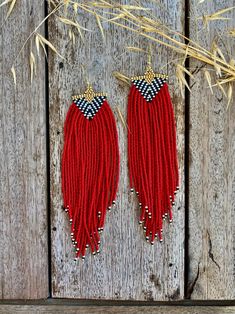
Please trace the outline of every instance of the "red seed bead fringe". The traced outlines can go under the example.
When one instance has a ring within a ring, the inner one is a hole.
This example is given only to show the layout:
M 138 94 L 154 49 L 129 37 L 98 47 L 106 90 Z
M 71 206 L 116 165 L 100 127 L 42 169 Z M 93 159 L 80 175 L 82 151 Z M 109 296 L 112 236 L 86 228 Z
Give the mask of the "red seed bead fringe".
M 65 121 L 64 130 L 64 147 L 62 159 L 62 188 L 65 210 L 68 214 L 71 225 L 71 238 L 76 251 L 76 255 L 75 260 L 79 257 L 85 258 L 86 251 L 89 246 L 93 254 L 99 253 L 100 235 L 104 227 L 106 210 L 111 208 L 115 201 L 117 191 L 119 176 L 119 162 L 118 139 L 115 119 L 111 110 L 106 99 L 92 120 L 86 119 L 80 109 L 73 103 L 70 107 Z
M 146 238 L 152 245 L 156 237 L 162 242 L 162 235 L 163 221 L 167 217 L 172 222 L 172 208 L 174 204 L 176 191 L 179 189 L 179 179 L 177 155 L 176 140 L 176 131 L 173 108 L 169 93 L 167 84 L 165 82 L 155 97 L 150 101 L 146 101 L 134 84 L 131 86 L 128 102 L 127 122 L 128 124 L 128 161 L 130 185 L 132 193 L 135 189 L 139 199 L 140 213 L 140 224 L 143 224 Z

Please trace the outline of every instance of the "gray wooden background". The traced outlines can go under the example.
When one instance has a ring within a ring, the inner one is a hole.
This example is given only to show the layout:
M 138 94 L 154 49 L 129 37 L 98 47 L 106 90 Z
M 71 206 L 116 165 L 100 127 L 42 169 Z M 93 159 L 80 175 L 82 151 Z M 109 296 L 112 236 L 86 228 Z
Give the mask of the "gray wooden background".
M 74 47 L 70 42 L 64 25 L 54 18 L 50 19 L 47 27 L 40 28 L 41 35 L 48 31 L 48 37 L 59 52 L 63 54 L 69 63 L 49 51 L 48 64 L 42 57 L 37 65 L 37 75 L 31 85 L 28 59 L 30 48 L 26 48 L 19 57 L 17 71 L 17 84 L 15 89 L 10 71 L 13 61 L 27 36 L 45 16 L 45 4 L 41 1 L 22 0 L 16 7 L 5 26 L 6 8 L 0 8 L 0 52 L 1 80 L 0 135 L 0 208 L 1 252 L 0 265 L 1 281 L 0 290 L 2 299 L 22 299 L 67 298 L 114 300 L 159 301 L 175 301 L 187 298 L 194 300 L 233 300 L 235 293 L 234 275 L 235 253 L 235 157 L 235 102 L 231 103 L 230 108 L 226 110 L 227 101 L 220 91 L 211 94 L 205 82 L 201 64 L 191 60 L 189 65 L 194 71 L 195 81 L 191 82 L 192 92 L 183 99 L 176 81 L 174 67 L 168 62 L 178 56 L 161 46 L 154 46 L 153 66 L 157 71 L 161 70 L 169 74 L 169 84 L 177 122 L 177 140 L 181 179 L 181 186 L 174 212 L 174 223 L 164 228 L 164 242 L 151 246 L 146 244 L 137 217 L 137 199 L 128 192 L 128 182 L 126 140 L 127 134 L 118 113 L 117 106 L 125 118 L 129 87 L 113 78 L 112 71 L 119 71 L 129 76 L 143 73 L 146 65 L 145 55 L 126 51 L 126 46 L 136 46 L 146 49 L 148 42 L 114 25 L 104 24 L 105 44 L 93 19 L 82 12 L 80 24 L 94 31 L 85 33 L 85 44 L 78 39 Z M 89 256 L 85 261 L 74 264 L 68 220 L 62 209 L 61 186 L 61 153 L 63 145 L 63 123 L 73 94 L 84 91 L 87 81 L 81 66 L 86 68 L 87 75 L 97 91 L 106 92 L 115 115 L 118 129 L 121 158 L 121 174 L 116 208 L 108 214 L 102 241 L 102 250 L 99 256 Z M 157 1 L 142 1 L 146 5 L 150 3 L 154 15 L 160 17 L 166 24 L 182 33 L 188 28 L 192 39 L 197 34 L 194 21 L 187 18 L 193 13 L 197 17 L 235 4 L 233 0 L 206 1 L 198 6 L 198 0 L 185 1 L 178 0 Z M 230 28 L 234 27 L 234 20 L 210 23 L 210 32 L 205 32 L 196 39 L 208 47 L 221 28 L 221 23 L 230 24 Z M 224 43 L 231 55 L 235 48 L 227 36 Z

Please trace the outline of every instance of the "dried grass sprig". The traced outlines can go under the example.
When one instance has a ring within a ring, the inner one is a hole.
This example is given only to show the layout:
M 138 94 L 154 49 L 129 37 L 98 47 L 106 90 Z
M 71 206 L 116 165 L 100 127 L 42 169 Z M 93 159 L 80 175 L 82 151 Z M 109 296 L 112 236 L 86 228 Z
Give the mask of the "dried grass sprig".
M 0 7 L 1 7 L 8 4 L 9 6 L 9 8 L 7 12 L 6 19 L 4 20 L 7 20 L 14 8 L 16 3 L 16 0 L 7 0 L 3 1 L 0 5 Z
M 16 87 L 16 72 L 14 66 L 11 67 L 11 72 L 13 76 L 14 84 Z
M 204 25 L 207 26 L 208 26 L 208 25 L 210 21 L 223 20 L 228 20 L 232 18 L 221 16 L 221 15 L 230 11 L 234 9 L 235 7 L 234 5 L 233 7 L 229 7 L 229 8 L 222 9 L 218 11 L 208 15 L 204 15 L 201 17 L 196 18 L 199 20 L 202 20 Z
M 20 54 L 21 54 L 29 40 L 30 40 L 32 36 L 36 34 L 39 29 L 45 22 L 49 17 L 56 13 L 56 11 L 58 11 L 64 4 L 62 0 L 44 19 L 40 22 L 37 26 L 29 35 L 23 44 L 19 52 L 16 57 L 15 61 L 17 60 Z
M 126 122 L 120 109 L 119 106 L 116 106 L 116 109 L 119 117 L 122 123 L 124 128 L 127 130 L 128 130 L 128 127 Z
M 117 71 L 114 71 L 113 74 L 114 77 L 119 80 L 123 82 L 129 86 L 131 85 L 131 79 L 123 74 Z
M 232 86 L 235 80 L 235 64 L 231 58 L 224 54 L 216 42 L 213 42 L 210 50 L 175 30 L 173 30 L 152 15 L 151 10 L 141 5 L 139 1 L 134 1 L 134 4 L 118 4 L 111 0 L 101 0 L 86 2 L 82 2 L 74 0 L 47 0 L 51 10 L 48 15 L 44 18 L 28 37 L 24 43 L 18 55 L 22 52 L 29 40 L 34 36 L 37 54 L 40 55 L 40 47 L 46 52 L 45 45 L 62 58 L 52 43 L 37 32 L 39 29 L 48 18 L 55 16 L 65 25 L 69 28 L 69 38 L 75 43 L 75 37 L 74 29 L 77 30 L 81 38 L 83 38 L 82 31 L 90 31 L 78 23 L 76 19 L 81 11 L 94 16 L 98 28 L 104 40 L 105 38 L 103 23 L 109 23 L 127 30 L 128 32 L 132 32 L 138 36 L 143 37 L 154 43 L 162 45 L 179 55 L 180 63 L 175 63 L 177 77 L 182 90 L 183 86 L 189 87 L 185 78 L 185 74 L 192 76 L 191 72 L 184 65 L 186 58 L 197 60 L 206 65 L 211 67 L 204 71 L 205 78 L 211 91 L 216 86 L 220 88 L 227 97 L 230 104 L 233 90 Z M 230 7 L 197 18 L 197 20 L 202 20 L 204 25 L 215 20 L 226 20 L 230 18 L 222 15 L 232 11 L 235 7 Z M 14 8 L 17 0 L 4 0 L 0 7 L 6 4 L 10 5 L 7 15 L 8 17 Z M 122 81 L 129 84 L 129 78 L 119 72 L 113 74 Z M 31 54 L 30 59 L 30 64 L 34 73 L 36 68 L 36 63 Z M 127 49 L 131 51 L 139 51 L 143 52 L 141 48 L 137 47 L 128 47 Z M 235 36 L 235 31 L 232 29 L 227 31 L 228 36 Z M 70 6 L 74 15 L 72 19 L 67 16 L 71 10 L 67 10 Z M 211 69 L 215 72 L 215 83 L 212 83 Z M 16 82 L 15 72 L 12 71 L 14 82 Z M 199 0 L 198 4 L 202 3 L 206 0 Z M 64 7 L 64 11 L 59 9 Z M 228 88 L 223 88 L 224 84 Z
M 36 63 L 34 55 L 32 51 L 30 53 L 30 62 L 29 60 L 30 64 L 30 68 L 31 78 L 31 83 L 32 83 L 34 75 L 36 75 Z
M 235 29 L 232 29 L 228 31 L 228 33 L 230 36 L 234 36 L 235 38 Z
M 152 41 L 160 44 L 180 54 L 184 55 L 184 59 L 188 58 L 192 58 L 212 67 L 214 70 L 218 78 L 214 86 L 219 85 L 220 89 L 222 84 L 232 84 L 235 80 L 235 68 L 234 63 L 230 62 L 231 60 L 227 61 L 224 55 L 219 47 L 216 44 L 211 51 L 203 47 L 198 43 L 161 24 L 160 22 L 148 17 L 139 16 L 136 12 L 129 12 L 128 9 L 120 7 L 119 5 L 117 15 L 119 19 L 118 23 L 115 19 L 107 19 L 104 15 L 99 16 L 106 21 L 113 24 L 133 32 Z M 182 70 L 182 65 L 176 64 L 176 72 L 182 91 L 182 84 L 188 87 L 184 78 L 183 72 L 190 74 Z M 221 14 L 232 10 L 233 6 L 216 12 L 211 17 L 219 19 Z M 182 39 L 188 41 L 187 45 L 180 40 L 176 39 L 177 34 Z M 226 94 L 229 99 L 231 99 L 232 88 L 229 86 L 229 94 Z M 88 12 L 92 13 L 94 10 L 85 8 Z M 209 79 L 208 74 L 206 74 L 207 82 Z M 115 9 L 115 4 L 113 7 L 109 6 L 109 8 Z M 210 89 L 213 86 L 210 80 Z M 156 34 L 159 37 L 155 37 Z

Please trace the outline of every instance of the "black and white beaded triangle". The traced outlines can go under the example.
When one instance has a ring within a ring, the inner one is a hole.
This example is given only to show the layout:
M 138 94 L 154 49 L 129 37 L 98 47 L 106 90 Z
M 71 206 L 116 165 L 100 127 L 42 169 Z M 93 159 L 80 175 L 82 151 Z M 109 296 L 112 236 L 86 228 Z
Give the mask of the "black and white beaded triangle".
M 145 99 L 148 102 L 152 101 L 166 82 L 167 81 L 166 78 L 157 77 L 153 77 L 155 78 L 151 81 L 151 83 L 146 82 L 145 78 L 139 79 L 133 79 L 132 82 L 142 95 Z
M 106 96 L 95 96 L 92 101 L 89 102 L 89 101 L 85 99 L 85 97 L 75 99 L 74 102 L 84 115 L 87 119 L 93 119 L 103 104 L 106 98 Z

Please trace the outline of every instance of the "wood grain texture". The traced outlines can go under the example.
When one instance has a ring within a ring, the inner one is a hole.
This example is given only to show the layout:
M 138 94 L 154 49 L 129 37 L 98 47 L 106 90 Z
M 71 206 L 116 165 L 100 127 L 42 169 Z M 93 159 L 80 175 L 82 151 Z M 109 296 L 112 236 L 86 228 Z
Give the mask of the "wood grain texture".
M 195 78 L 197 83 L 193 84 L 190 100 L 190 160 L 189 203 L 189 273 L 188 296 L 194 299 L 233 299 L 235 295 L 234 265 L 235 261 L 235 226 L 234 222 L 235 200 L 235 161 L 234 157 L 235 149 L 235 102 L 231 103 L 230 107 L 226 112 L 227 101 L 221 92 L 214 90 L 214 95 L 211 94 L 204 77 L 204 73 L 199 64 L 193 62 L 190 66 L 196 69 Z M 192 38 L 198 38 L 204 46 L 209 46 L 215 36 L 223 35 L 223 49 L 227 49 L 229 56 L 233 55 L 234 49 L 230 38 L 220 30 L 226 25 L 230 28 L 234 28 L 234 10 L 233 17 L 230 21 L 214 21 L 209 24 L 210 34 L 204 29 L 202 33 L 197 32 L 192 20 L 191 31 Z M 192 15 L 198 17 L 206 14 L 215 12 L 221 9 L 235 5 L 235 1 L 208 1 L 196 6 L 196 1 L 191 1 Z
M 199 314 L 235 314 L 235 307 L 209 306 L 193 306 L 195 307 L 187 306 L 148 306 L 150 307 L 144 306 L 88 306 L 50 305 L 45 306 L 35 305 L 0 305 L 0 314 L 18 314 L 16 313 L 33 314 L 35 313 L 40 314 L 100 314 L 143 314 L 141 313 L 150 314 Z
M 124 47 L 128 46 L 147 47 L 146 41 L 140 39 L 135 35 L 115 26 L 105 23 L 103 25 L 107 41 L 103 43 L 101 35 L 93 17 L 80 12 L 79 23 L 92 31 L 84 34 L 85 39 L 83 44 L 79 38 L 73 48 L 70 43 L 64 26 L 59 22 L 51 20 L 49 24 L 49 38 L 61 53 L 65 56 L 69 63 L 63 62 L 53 54 L 49 58 L 50 118 L 51 191 L 52 275 L 52 292 L 54 297 L 97 299 L 138 300 L 174 300 L 183 298 L 184 292 L 184 205 L 183 176 L 184 154 L 184 105 L 176 85 L 170 67 L 164 66 L 175 56 L 163 47 L 153 46 L 155 70 L 169 72 L 170 78 L 170 89 L 173 100 L 176 117 L 178 137 L 178 148 L 182 183 L 174 213 L 174 223 L 164 229 L 165 239 L 163 244 L 158 243 L 152 247 L 144 241 L 143 231 L 138 224 L 137 201 L 135 197 L 130 195 L 128 186 L 127 157 L 127 134 L 115 107 L 118 105 L 125 119 L 126 113 L 128 87 L 116 80 L 111 74 L 115 69 L 129 76 L 143 73 L 146 65 L 146 58 L 141 54 L 128 52 Z M 114 112 L 118 129 L 121 160 L 121 173 L 116 207 L 108 215 L 102 239 L 102 245 L 101 254 L 95 257 L 88 254 L 85 262 L 80 261 L 75 265 L 73 260 L 74 256 L 70 238 L 70 229 L 68 218 L 62 209 L 61 180 L 61 154 L 63 146 L 63 125 L 66 113 L 71 102 L 71 95 L 83 91 L 86 87 L 86 77 L 82 71 L 81 64 L 86 67 L 88 76 L 96 91 L 108 92 L 108 99 Z M 160 17 L 173 28 L 183 32 L 184 12 L 184 1 L 180 0 L 172 1 L 168 0 L 159 5 L 151 4 L 154 15 Z M 143 2 L 144 5 L 151 2 Z
M 8 6 L 1 7 L 0 14 L 1 33 L 0 38 L 0 51 L 1 82 L 0 97 L 1 101 L 0 112 L 0 230 L 0 272 L 1 276 L 0 297 L 4 299 L 41 298 L 47 297 L 48 293 L 47 220 L 46 197 L 46 154 L 45 91 L 45 65 L 42 58 L 37 70 L 37 78 L 31 86 L 30 81 L 29 59 L 30 51 L 27 47 L 18 58 L 18 65 L 16 69 L 17 83 L 15 90 L 12 75 L 10 70 L 15 58 L 27 36 L 44 17 L 44 8 L 41 2 L 24 1 L 20 3 L 18 1 L 15 8 L 7 21 L 5 21 Z

